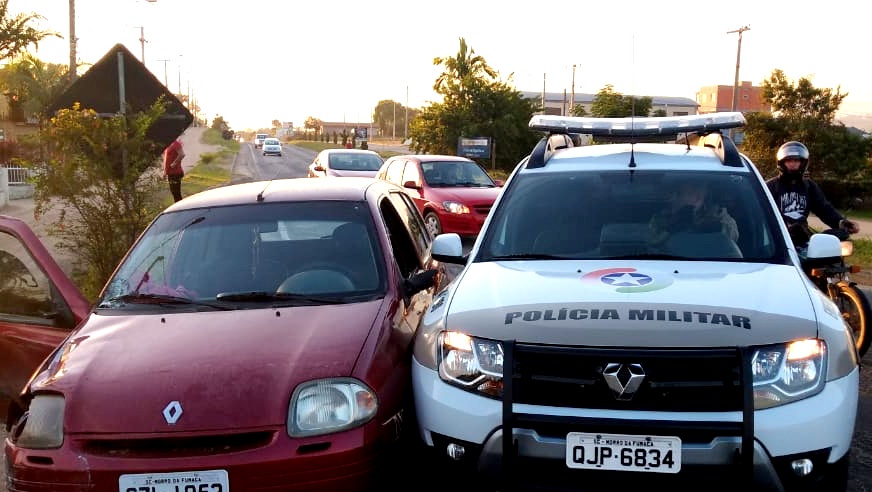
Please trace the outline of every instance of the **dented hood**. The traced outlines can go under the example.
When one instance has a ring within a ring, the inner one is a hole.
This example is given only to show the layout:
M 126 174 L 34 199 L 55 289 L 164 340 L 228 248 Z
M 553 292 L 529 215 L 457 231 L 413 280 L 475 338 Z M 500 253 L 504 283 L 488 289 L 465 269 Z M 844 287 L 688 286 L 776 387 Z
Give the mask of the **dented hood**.
M 354 304 L 173 314 L 91 315 L 82 330 L 70 338 L 52 364 L 34 383 L 34 390 L 47 389 L 64 393 L 67 399 L 64 429 L 68 432 L 141 433 L 211 431 L 285 425 L 291 396 L 298 383 L 320 378 L 353 376 L 356 362 L 381 306 L 381 300 Z M 176 401 L 178 408 L 167 410 Z

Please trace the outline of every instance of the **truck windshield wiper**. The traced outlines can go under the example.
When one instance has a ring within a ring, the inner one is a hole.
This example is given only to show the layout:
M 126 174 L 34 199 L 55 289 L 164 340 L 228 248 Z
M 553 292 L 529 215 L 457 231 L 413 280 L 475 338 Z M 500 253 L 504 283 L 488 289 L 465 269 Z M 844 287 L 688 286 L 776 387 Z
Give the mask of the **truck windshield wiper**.
M 313 305 L 326 304 L 340 304 L 348 302 L 349 297 L 335 296 L 317 296 L 302 294 L 286 293 L 282 293 L 263 291 L 247 291 L 245 292 L 224 292 L 217 294 L 216 299 L 223 302 L 259 302 L 288 301 L 293 304 Z
M 111 298 L 101 303 L 99 307 L 110 307 L 111 303 L 118 303 L 168 305 L 187 305 L 204 306 L 221 310 L 226 310 L 231 309 L 226 306 L 204 301 L 196 300 L 184 297 L 160 294 L 132 293 Z
M 636 254 L 597 257 L 596 260 L 616 260 L 639 259 L 673 260 L 698 260 L 703 259 L 698 257 L 691 257 L 657 253 L 640 253 Z
M 545 260 L 561 260 L 576 259 L 575 257 L 569 256 L 539 253 L 521 253 L 523 254 L 498 255 L 490 257 L 490 260 L 536 260 L 540 259 Z

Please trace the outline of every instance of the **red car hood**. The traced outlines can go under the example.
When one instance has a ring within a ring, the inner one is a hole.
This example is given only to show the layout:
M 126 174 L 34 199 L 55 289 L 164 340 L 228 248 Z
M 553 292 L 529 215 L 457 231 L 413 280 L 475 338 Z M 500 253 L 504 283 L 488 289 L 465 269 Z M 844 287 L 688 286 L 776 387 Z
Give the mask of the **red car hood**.
M 492 205 L 500 193 L 502 188 L 496 187 L 433 187 L 426 191 L 428 201 L 441 202 L 448 200 L 457 201 L 469 205 Z
M 122 316 L 92 316 L 85 327 L 69 342 L 64 354 L 45 380 L 36 382 L 61 391 L 67 396 L 65 427 L 67 432 L 142 433 L 175 431 L 182 432 L 285 425 L 291 393 L 299 383 L 316 378 L 352 375 L 356 361 L 381 306 L 381 300 L 357 304 L 199 313 Z M 173 401 L 178 401 L 183 410 L 176 424 L 169 425 L 162 412 Z

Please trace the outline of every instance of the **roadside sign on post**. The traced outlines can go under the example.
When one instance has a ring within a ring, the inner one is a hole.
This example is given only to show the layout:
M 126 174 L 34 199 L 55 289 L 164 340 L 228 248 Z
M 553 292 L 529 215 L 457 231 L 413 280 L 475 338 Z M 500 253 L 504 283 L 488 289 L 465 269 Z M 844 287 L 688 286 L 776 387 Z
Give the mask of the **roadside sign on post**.
M 193 122 L 193 115 L 178 98 L 155 77 L 124 45 L 119 43 L 112 48 L 97 62 L 93 65 L 68 88 L 51 102 L 45 111 L 47 115 L 53 115 L 61 109 L 71 107 L 78 102 L 83 109 L 92 109 L 100 115 L 113 115 L 125 112 L 136 113 L 146 110 L 163 95 L 167 103 L 166 112 L 147 130 L 147 137 L 164 148 L 184 132 Z
M 459 137 L 457 147 L 457 155 L 470 158 L 477 158 L 486 159 L 491 157 L 491 137 Z

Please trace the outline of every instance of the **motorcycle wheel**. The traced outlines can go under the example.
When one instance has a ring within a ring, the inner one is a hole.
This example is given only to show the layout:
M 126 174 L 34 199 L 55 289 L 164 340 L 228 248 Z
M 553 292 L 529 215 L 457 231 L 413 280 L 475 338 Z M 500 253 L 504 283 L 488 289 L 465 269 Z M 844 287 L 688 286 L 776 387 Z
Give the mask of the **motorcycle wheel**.
M 861 290 L 854 285 L 847 283 L 839 283 L 837 286 L 837 296 L 834 300 L 844 319 L 851 328 L 857 350 L 861 358 L 865 355 L 872 343 L 872 335 L 868 330 L 868 324 L 872 319 L 872 311 L 869 301 Z

